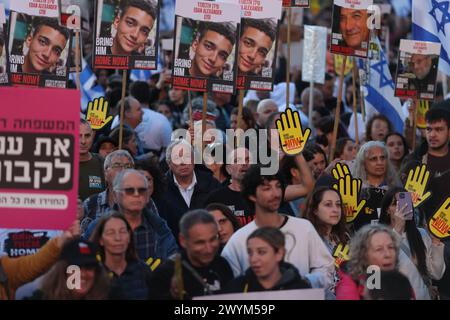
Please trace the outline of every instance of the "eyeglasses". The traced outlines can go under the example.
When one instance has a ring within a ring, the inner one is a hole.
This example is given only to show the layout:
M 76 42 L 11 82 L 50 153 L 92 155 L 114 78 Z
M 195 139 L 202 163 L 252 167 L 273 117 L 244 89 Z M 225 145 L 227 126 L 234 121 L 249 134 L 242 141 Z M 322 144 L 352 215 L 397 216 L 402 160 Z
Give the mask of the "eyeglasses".
M 131 169 L 135 167 L 130 163 L 115 163 L 111 165 L 110 168 L 115 169 Z
M 143 187 L 139 188 L 128 187 L 128 188 L 119 189 L 119 191 L 121 191 L 125 193 L 126 195 L 131 196 L 136 195 L 136 192 L 139 196 L 143 196 L 146 195 L 148 189 Z

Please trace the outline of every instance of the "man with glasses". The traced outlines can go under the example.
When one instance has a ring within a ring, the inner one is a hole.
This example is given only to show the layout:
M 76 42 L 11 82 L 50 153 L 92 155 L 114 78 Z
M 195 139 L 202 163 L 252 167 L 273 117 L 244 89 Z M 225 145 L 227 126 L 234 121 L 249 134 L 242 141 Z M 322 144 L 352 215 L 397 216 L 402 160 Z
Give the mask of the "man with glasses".
M 134 244 L 139 258 L 149 264 L 156 259 L 165 259 L 178 251 L 178 247 L 170 229 L 168 227 L 166 221 L 161 218 L 156 214 L 148 210 L 145 205 L 149 202 L 148 182 L 145 176 L 137 170 L 131 169 L 123 169 L 116 176 L 113 183 L 113 190 L 119 212 L 122 213 L 130 225 L 133 231 Z M 88 239 L 97 225 L 99 218 L 91 222 L 84 234 L 84 238 Z
M 134 168 L 134 162 L 132 157 L 127 150 L 117 150 L 107 155 L 105 159 L 104 166 L 104 174 L 107 188 L 102 192 L 92 195 L 83 202 L 84 214 L 81 224 L 82 233 L 84 232 L 90 223 L 94 220 L 103 216 L 108 213 L 110 209 L 112 209 L 115 202 L 113 190 L 113 182 L 118 173 L 124 169 L 129 169 Z

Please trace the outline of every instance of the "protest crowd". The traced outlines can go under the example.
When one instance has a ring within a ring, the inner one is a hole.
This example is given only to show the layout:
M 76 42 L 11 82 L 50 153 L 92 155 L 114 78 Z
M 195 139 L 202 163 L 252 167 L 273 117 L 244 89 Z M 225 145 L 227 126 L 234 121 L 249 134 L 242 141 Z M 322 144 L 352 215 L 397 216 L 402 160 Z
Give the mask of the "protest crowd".
M 41 74 L 34 88 L 21 88 L 21 92 L 47 90 L 78 93 L 76 126 L 60 138 L 76 133 L 73 158 L 78 160 L 72 169 L 75 199 L 65 229 L 42 224 L 37 228 L 6 224 L 0 219 L 0 299 L 75 300 L 189 300 L 205 296 L 232 294 L 243 300 L 248 292 L 286 291 L 286 298 L 296 299 L 291 290 L 319 289 L 324 300 L 449 300 L 450 292 L 450 61 L 439 57 L 441 50 L 450 49 L 450 23 L 438 25 L 434 44 L 439 43 L 438 51 L 412 31 L 421 23 L 415 20 L 414 10 L 425 10 L 433 1 L 356 1 L 390 7 L 381 15 L 379 30 L 367 30 L 368 8 L 346 8 L 341 0 L 312 0 L 302 9 L 287 1 L 275 0 L 258 1 L 271 9 L 245 8 L 257 14 L 251 18 L 243 18 L 226 3 L 188 0 L 136 0 L 62 1 L 79 5 L 81 26 L 75 42 L 57 22 L 33 22 L 34 33 L 25 39 L 24 64 L 3 63 L 0 51 L 0 75 L 7 70 L 9 83 L 0 90 L 25 85 L 18 75 Z M 5 238 L 21 230 L 33 232 L 58 229 L 32 253 L 18 256 L 9 253 Z M 7 47 L 11 56 L 22 50 L 19 44 L 8 45 L 11 30 L 19 30 L 26 14 L 5 8 L 10 20 L 0 32 L 0 50 Z M 9 184 L 6 168 L 4 128 L 0 126 L 0 197 L 5 189 L 26 192 Z M 64 67 L 50 61 L 54 55 L 71 60 L 73 68 L 63 76 Z M 209 21 L 197 12 L 184 14 L 193 2 L 213 17 Z M 0 216 L 7 216 L 16 210 L 0 201 Z M 77 54 L 62 53 L 70 38 Z M 324 51 L 310 42 L 317 41 L 322 26 Z M 67 76 L 66 88 L 46 89 L 60 82 Z M 42 181 L 35 189 L 45 193 L 45 177 Z M 59 158 L 55 160 L 55 171 L 61 170 Z M 51 108 L 66 107 L 63 100 Z M 272 6 L 279 2 L 276 16 Z M 109 22 L 102 19 L 112 11 Z

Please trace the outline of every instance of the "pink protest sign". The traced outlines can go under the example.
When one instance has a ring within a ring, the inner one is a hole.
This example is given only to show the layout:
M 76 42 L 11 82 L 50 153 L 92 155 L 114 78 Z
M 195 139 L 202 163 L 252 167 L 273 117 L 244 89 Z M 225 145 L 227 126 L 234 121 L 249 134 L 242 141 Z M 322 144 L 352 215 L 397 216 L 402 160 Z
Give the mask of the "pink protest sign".
M 77 204 L 79 150 L 79 110 L 80 92 L 73 90 L 43 89 L 30 89 L 5 87 L 0 89 L 0 95 L 2 102 L 2 110 L 0 116 L 0 228 L 44 229 L 49 230 L 63 230 L 70 226 L 76 216 Z

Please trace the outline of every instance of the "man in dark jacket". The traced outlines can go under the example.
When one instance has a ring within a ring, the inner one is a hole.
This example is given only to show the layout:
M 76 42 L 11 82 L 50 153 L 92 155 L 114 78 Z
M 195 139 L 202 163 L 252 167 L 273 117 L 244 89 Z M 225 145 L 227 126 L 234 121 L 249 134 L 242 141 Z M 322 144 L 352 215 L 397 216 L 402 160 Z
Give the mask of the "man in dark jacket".
M 205 210 L 200 209 L 188 212 L 180 219 L 180 227 L 179 242 L 184 250 L 181 256 L 175 256 L 165 262 L 152 273 L 151 280 L 150 299 L 190 299 L 193 297 L 213 294 L 221 292 L 226 285 L 233 279 L 232 271 L 226 260 L 218 254 L 220 244 L 218 236 L 218 228 L 213 216 Z
M 203 170 L 194 170 L 194 155 L 192 147 L 186 140 L 179 139 L 172 142 L 169 146 L 166 153 L 166 160 L 170 169 L 166 175 L 168 184 L 167 191 L 161 199 L 155 199 L 158 208 L 164 208 L 164 212 L 161 212 L 161 216 L 166 220 L 175 237 L 177 237 L 179 232 L 178 224 L 183 214 L 190 210 L 204 208 L 206 199 L 210 192 L 220 187 L 220 183 L 215 179 L 211 173 Z

